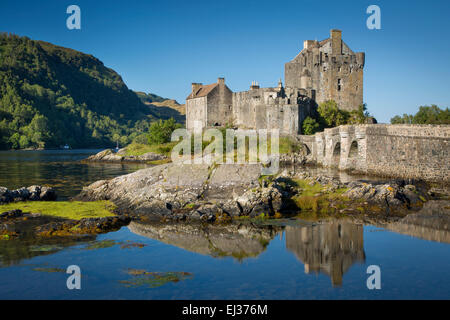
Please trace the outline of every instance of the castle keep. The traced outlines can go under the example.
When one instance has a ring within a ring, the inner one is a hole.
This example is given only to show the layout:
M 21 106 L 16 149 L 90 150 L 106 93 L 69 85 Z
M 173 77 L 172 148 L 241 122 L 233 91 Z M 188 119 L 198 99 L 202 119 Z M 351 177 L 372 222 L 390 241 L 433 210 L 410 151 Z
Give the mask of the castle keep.
M 285 87 L 280 80 L 277 87 L 261 88 L 256 82 L 252 82 L 250 90 L 242 92 L 233 92 L 226 86 L 224 78 L 219 78 L 217 83 L 206 85 L 199 83 L 192 83 L 192 91 L 186 100 L 186 126 L 188 130 L 193 130 L 196 125 L 201 128 L 230 125 L 241 128 L 252 129 L 279 129 L 281 134 L 301 134 L 303 120 L 312 113 L 313 109 L 316 105 L 328 100 L 335 100 L 340 108 L 349 111 L 358 109 L 359 105 L 363 104 L 363 70 L 365 57 L 363 53 L 355 53 L 343 42 L 340 30 L 331 30 L 330 38 L 322 41 L 305 40 L 303 49 L 293 60 L 285 64 Z

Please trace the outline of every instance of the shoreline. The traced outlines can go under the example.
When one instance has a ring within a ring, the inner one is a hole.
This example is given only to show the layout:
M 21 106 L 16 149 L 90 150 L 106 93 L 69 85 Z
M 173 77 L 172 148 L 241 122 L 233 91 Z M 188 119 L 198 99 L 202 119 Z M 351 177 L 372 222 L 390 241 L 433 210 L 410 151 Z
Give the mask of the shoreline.
M 309 172 L 305 168 L 333 170 L 325 167 L 315 166 L 309 163 L 282 167 L 279 173 L 273 177 L 260 176 L 260 165 L 177 165 L 170 163 L 154 166 L 108 180 L 99 180 L 86 187 L 70 201 L 88 201 L 109 200 L 117 207 L 111 212 L 115 214 L 111 219 L 95 218 L 89 220 L 92 226 L 81 229 L 88 234 L 94 234 L 114 231 L 132 221 L 145 221 L 161 223 L 177 222 L 218 224 L 255 222 L 278 223 L 284 219 L 290 219 L 319 223 L 335 219 L 350 219 L 363 223 L 393 223 L 422 210 L 428 201 L 449 199 L 448 189 L 444 189 L 443 194 L 436 192 L 436 188 L 422 181 L 392 180 L 386 178 L 382 182 L 377 176 L 371 181 L 360 179 L 344 183 L 338 178 L 326 174 Z M 64 219 L 45 226 L 46 236 L 78 236 L 82 234 L 78 226 L 81 219 L 75 224 L 73 219 Z M 24 210 L 19 215 L 0 219 L 0 223 L 12 225 L 23 220 L 30 220 L 40 217 L 41 212 L 28 212 Z M 2 228 L 0 235 L 15 236 L 6 232 L 8 228 Z M 104 226 L 97 230 L 93 225 L 100 223 Z M 5 211 L 0 204 L 0 215 Z M 363 175 L 369 178 L 373 176 Z

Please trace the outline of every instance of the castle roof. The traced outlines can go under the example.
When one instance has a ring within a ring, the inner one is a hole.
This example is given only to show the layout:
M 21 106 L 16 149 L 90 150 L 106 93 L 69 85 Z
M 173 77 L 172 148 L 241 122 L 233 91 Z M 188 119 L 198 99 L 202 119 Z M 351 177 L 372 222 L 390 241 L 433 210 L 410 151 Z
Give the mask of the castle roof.
M 197 90 L 196 91 L 191 93 L 186 99 L 191 99 L 195 98 L 204 97 L 208 95 L 217 85 L 218 87 L 218 83 L 214 83 L 212 84 L 199 86 Z

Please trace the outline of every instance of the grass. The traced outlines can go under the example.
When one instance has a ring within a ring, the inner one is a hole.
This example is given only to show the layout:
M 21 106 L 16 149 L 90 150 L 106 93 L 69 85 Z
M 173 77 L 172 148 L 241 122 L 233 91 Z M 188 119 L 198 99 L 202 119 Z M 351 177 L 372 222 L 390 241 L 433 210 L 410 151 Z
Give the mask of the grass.
M 22 212 L 40 213 L 43 215 L 63 218 L 77 220 L 84 218 L 95 218 L 112 216 L 116 215 L 112 211 L 116 208 L 110 201 L 95 201 L 91 202 L 71 201 L 54 201 L 50 202 L 40 201 L 31 201 L 29 202 L 19 202 L 6 204 L 0 206 L 0 211 L 4 212 L 17 209 L 24 211 Z
M 285 154 L 296 153 L 300 151 L 301 151 L 302 147 L 292 139 L 288 137 L 280 137 L 279 140 L 279 153 L 281 154 Z
M 135 143 L 132 143 L 126 147 L 126 155 L 131 156 L 139 156 L 144 154 L 150 152 L 161 154 L 168 156 L 170 156 L 172 149 L 177 143 L 178 142 L 170 142 L 165 144 L 157 145 L 151 145 Z
M 170 157 L 172 150 L 178 142 L 169 142 L 164 144 L 158 145 L 151 145 L 136 143 L 134 142 L 129 145 L 126 148 L 125 154 L 128 156 L 139 156 L 144 154 L 150 152 L 161 154 Z M 300 151 L 302 147 L 291 138 L 289 137 L 283 136 L 279 138 L 279 154 L 287 154 L 296 152 Z M 247 136 L 245 146 L 245 156 L 247 162 L 249 158 L 249 139 Z M 221 130 L 223 137 L 224 144 L 223 146 L 224 162 L 226 159 L 225 140 L 225 129 Z M 206 141 L 202 141 L 202 150 L 204 150 L 211 142 Z M 270 155 L 271 149 L 271 139 L 269 138 L 267 142 L 268 146 L 268 151 Z M 191 142 L 192 148 L 191 152 L 193 155 L 194 147 L 194 142 L 193 137 Z M 237 149 L 237 139 L 235 139 L 234 147 L 234 151 L 238 150 Z M 237 154 L 235 151 L 234 158 L 237 161 Z M 159 162 L 154 164 L 160 164 Z M 259 149 L 259 142 L 258 147 Z
M 331 192 L 326 190 L 326 187 L 318 183 L 313 183 L 308 180 L 296 179 L 298 180 L 291 180 L 286 182 L 298 190 L 298 194 L 292 197 L 292 201 L 295 208 L 299 210 L 298 217 L 307 220 L 314 220 L 339 216 L 339 210 L 346 208 L 348 199 L 342 195 L 348 190 L 345 188 L 341 188 Z

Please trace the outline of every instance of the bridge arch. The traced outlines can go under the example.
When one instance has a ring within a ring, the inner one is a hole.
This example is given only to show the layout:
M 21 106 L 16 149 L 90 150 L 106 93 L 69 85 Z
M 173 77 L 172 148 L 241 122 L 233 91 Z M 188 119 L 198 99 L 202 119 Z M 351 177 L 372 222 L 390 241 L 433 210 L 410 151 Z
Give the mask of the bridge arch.
M 341 150 L 341 142 L 339 141 L 337 142 L 336 142 L 333 148 L 332 155 L 332 159 L 331 157 L 332 162 L 331 165 L 334 166 L 339 167 L 340 162 Z

